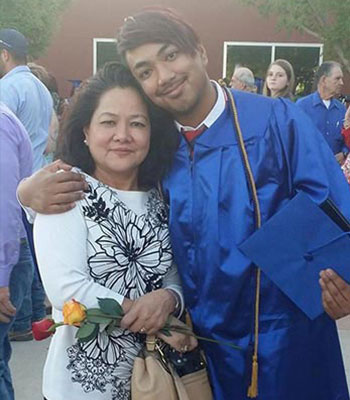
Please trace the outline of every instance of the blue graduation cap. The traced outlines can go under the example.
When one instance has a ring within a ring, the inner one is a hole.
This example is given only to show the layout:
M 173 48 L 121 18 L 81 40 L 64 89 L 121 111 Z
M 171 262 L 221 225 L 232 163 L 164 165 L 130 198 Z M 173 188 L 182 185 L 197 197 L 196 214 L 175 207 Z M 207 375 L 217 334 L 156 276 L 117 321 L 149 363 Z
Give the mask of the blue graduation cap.
M 309 318 L 314 319 L 324 311 L 321 296 L 321 289 L 319 283 L 319 274 L 321 270 L 328 268 L 333 269 L 344 279 L 350 283 L 350 224 L 330 200 L 320 206 L 313 202 L 308 195 L 300 191 L 287 205 L 273 216 L 258 230 L 239 246 L 240 250 L 270 278 Z

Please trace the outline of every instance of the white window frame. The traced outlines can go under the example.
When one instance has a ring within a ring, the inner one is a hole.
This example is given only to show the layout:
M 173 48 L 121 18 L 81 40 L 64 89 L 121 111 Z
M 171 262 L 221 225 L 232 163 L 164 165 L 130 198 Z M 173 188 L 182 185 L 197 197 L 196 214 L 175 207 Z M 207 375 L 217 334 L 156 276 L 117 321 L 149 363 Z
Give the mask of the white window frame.
M 93 38 L 93 73 L 94 75 L 97 71 L 97 47 L 98 43 L 105 42 L 107 43 L 116 42 L 116 39 L 112 38 Z
M 276 47 L 311 47 L 320 49 L 319 64 L 320 66 L 323 61 L 323 49 L 324 45 L 321 43 L 302 43 L 280 42 L 257 42 L 235 41 L 224 41 L 223 56 L 223 77 L 226 77 L 227 65 L 227 54 L 229 45 L 244 46 L 256 46 L 271 47 L 271 62 L 275 61 L 275 55 Z

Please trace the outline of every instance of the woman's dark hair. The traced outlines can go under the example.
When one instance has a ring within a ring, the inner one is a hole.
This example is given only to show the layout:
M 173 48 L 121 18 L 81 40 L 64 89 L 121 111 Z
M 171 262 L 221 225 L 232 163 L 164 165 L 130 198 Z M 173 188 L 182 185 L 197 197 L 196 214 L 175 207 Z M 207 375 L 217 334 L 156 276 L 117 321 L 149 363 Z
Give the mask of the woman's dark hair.
M 295 80 L 295 76 L 293 67 L 287 60 L 283 59 L 277 59 L 268 66 L 266 77 L 269 72 L 270 68 L 274 65 L 276 65 L 280 67 L 285 71 L 287 76 L 288 82 L 287 86 L 278 93 L 276 97 L 281 97 L 288 98 L 292 99 L 294 92 Z M 266 78 L 265 81 L 263 89 L 263 94 L 266 96 L 271 97 L 271 92 L 269 88 L 267 86 Z
M 313 91 L 316 91 L 320 80 L 322 76 L 327 76 L 327 77 L 331 75 L 333 68 L 337 67 L 341 68 L 341 66 L 338 62 L 332 61 L 324 61 L 318 68 L 315 74 L 313 84 Z
M 117 44 L 118 52 L 125 65 L 125 55 L 128 50 L 132 50 L 145 44 L 152 43 L 163 43 L 176 45 L 178 48 L 186 53 L 194 54 L 200 45 L 200 41 L 198 36 L 189 23 L 184 20 L 175 11 L 168 8 L 154 6 L 145 8 L 132 16 L 125 18 L 124 23 L 120 29 L 117 36 Z
M 141 187 L 146 188 L 154 187 L 169 170 L 173 156 L 178 144 L 178 135 L 172 119 L 167 113 L 151 104 L 144 96 L 138 84 L 131 74 L 121 63 L 112 62 L 107 64 L 98 72 L 84 83 L 74 99 L 66 117 L 63 122 L 61 142 L 59 146 L 58 155 L 63 161 L 80 168 L 88 174 L 94 174 L 95 164 L 88 147 L 84 143 L 85 137 L 84 128 L 89 126 L 93 115 L 98 106 L 102 95 L 115 87 L 136 89 L 146 104 L 150 119 L 151 135 L 149 152 L 139 169 L 138 183 Z

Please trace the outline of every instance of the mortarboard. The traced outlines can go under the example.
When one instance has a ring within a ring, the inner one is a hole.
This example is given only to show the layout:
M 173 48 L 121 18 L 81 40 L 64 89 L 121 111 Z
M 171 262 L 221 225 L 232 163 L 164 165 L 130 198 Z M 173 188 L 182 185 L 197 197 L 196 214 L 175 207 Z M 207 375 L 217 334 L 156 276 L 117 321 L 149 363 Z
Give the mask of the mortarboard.
M 303 191 L 298 194 L 239 246 L 240 250 L 270 278 L 310 319 L 314 319 L 324 311 L 321 296 L 321 289 L 319 283 L 319 272 L 327 268 L 332 268 L 344 279 L 350 283 L 350 231 L 350 226 L 348 222 L 332 202 L 328 200 L 320 206 L 315 203 Z

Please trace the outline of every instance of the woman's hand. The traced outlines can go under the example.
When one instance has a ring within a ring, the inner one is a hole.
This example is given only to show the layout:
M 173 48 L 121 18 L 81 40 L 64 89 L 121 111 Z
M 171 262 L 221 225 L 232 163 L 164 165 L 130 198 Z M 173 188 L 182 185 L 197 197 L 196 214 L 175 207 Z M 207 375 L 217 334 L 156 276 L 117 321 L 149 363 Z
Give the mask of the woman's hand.
M 135 333 L 137 332 L 150 334 L 154 334 L 160 330 L 165 324 L 169 315 L 174 311 L 176 301 L 173 295 L 165 289 L 159 289 L 146 294 L 135 300 L 121 322 L 121 326 L 123 329 L 127 329 Z

